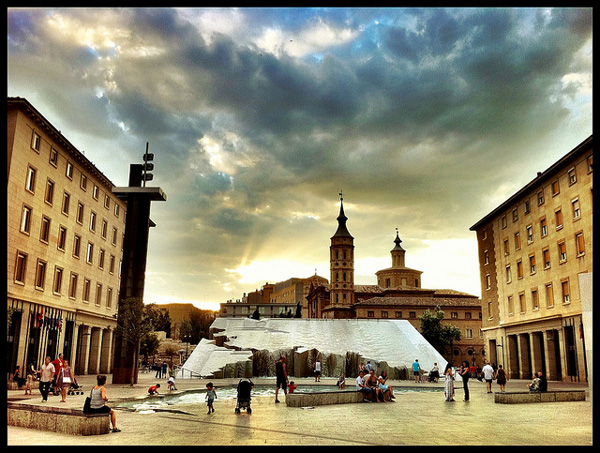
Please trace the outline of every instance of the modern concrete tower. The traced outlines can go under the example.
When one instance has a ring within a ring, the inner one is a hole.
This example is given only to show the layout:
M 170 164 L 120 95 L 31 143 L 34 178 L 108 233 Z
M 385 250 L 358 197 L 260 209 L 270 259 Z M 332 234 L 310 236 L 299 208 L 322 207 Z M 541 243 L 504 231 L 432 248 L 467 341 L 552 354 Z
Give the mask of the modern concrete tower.
M 330 305 L 328 308 L 326 316 L 332 318 L 350 318 L 354 316 L 352 309 L 354 302 L 354 250 L 353 237 L 349 232 L 346 225 L 347 219 L 344 212 L 342 191 L 340 194 L 340 212 L 337 219 L 338 223 L 338 227 L 336 233 L 331 237 L 330 254 Z

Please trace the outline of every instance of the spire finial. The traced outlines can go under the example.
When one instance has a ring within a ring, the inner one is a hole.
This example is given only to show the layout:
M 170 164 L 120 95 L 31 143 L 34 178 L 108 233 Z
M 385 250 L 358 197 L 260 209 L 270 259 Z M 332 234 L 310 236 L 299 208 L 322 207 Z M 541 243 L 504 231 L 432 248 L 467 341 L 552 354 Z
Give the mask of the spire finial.
M 341 189 L 339 193 L 340 199 L 340 201 L 343 201 L 343 192 Z

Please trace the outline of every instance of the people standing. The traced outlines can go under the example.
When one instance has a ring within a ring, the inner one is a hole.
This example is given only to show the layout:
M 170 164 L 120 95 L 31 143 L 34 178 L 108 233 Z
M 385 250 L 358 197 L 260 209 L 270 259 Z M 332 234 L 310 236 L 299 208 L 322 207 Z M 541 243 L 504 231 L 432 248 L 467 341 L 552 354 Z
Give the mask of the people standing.
M 116 425 L 116 414 L 114 410 L 105 404 L 108 400 L 106 389 L 104 386 L 106 382 L 106 375 L 97 375 L 97 384 L 91 389 L 90 413 L 108 413 L 111 419 L 111 423 L 113 427 L 112 432 L 120 432 Z
M 421 370 L 419 362 L 418 364 L 418 359 L 415 359 L 415 360 L 412 365 L 413 372 L 414 378 L 416 383 L 419 383 L 421 379 L 420 378 L 420 370 Z
M 455 391 L 454 386 L 454 381 L 455 379 L 451 363 L 447 363 L 444 372 L 445 382 L 444 387 L 445 401 L 451 402 L 455 401 L 454 398 Z
M 493 393 L 491 389 L 492 387 L 492 383 L 494 372 L 493 368 L 492 367 L 489 362 L 486 362 L 486 363 L 482 370 L 483 377 L 486 383 L 487 391 L 488 394 Z
M 459 373 L 462 379 L 463 383 L 464 397 L 464 401 L 469 401 L 469 396 L 470 396 L 469 392 L 468 381 L 470 377 L 470 369 L 468 361 L 463 361 L 462 364 L 461 368 L 459 369 Z
M 321 372 L 321 363 L 319 359 L 317 359 L 314 365 L 314 368 L 315 382 L 320 382 Z
M 40 375 L 40 383 L 39 388 L 42 395 L 42 402 L 45 403 L 48 401 L 48 395 L 50 391 L 50 387 L 52 383 L 55 373 L 55 367 L 51 362 L 51 358 L 48 356 L 39 371 Z
M 66 402 L 67 391 L 71 385 L 73 377 L 72 374 L 72 370 L 67 360 L 65 360 L 62 367 L 61 372 L 60 370 L 60 375 L 57 379 L 57 386 L 59 386 L 61 395 L 61 402 Z
M 285 362 L 286 358 L 282 355 L 276 363 L 276 380 L 275 399 L 275 403 L 279 403 L 278 397 L 278 393 L 280 386 L 287 397 L 287 389 L 288 379 Z
M 498 386 L 499 384 L 500 390 L 501 392 L 505 392 L 505 387 L 507 380 L 505 370 L 504 370 L 502 365 L 498 365 L 498 369 L 496 372 L 495 376 Z
M 57 395 L 59 394 L 61 389 L 58 380 L 60 378 L 62 369 L 64 365 L 63 353 L 60 353 L 56 359 L 51 362 L 55 368 L 55 373 L 53 383 L 52 385 L 54 394 Z

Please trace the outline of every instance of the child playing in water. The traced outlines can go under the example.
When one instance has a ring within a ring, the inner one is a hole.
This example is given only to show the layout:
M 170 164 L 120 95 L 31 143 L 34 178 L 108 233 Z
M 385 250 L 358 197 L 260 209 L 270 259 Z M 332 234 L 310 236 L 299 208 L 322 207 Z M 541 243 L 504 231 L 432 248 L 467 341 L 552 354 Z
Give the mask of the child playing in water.
M 207 389 L 207 393 L 205 398 L 207 401 L 208 410 L 208 414 L 215 411 L 213 405 L 214 399 L 216 399 L 217 395 L 213 385 L 212 382 L 208 382 L 210 383 L 206 384 Z
M 291 381 L 288 386 L 288 392 L 292 394 L 297 387 L 297 385 L 293 382 L 295 381 Z

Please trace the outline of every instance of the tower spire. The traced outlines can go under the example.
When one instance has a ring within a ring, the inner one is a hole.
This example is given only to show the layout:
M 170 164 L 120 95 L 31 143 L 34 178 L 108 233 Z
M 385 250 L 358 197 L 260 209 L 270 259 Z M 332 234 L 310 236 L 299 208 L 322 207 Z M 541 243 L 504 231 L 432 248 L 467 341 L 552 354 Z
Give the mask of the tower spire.
M 343 205 L 343 193 L 341 190 L 339 194 L 340 198 L 340 210 L 339 214 L 337 218 L 338 224 L 338 228 L 336 232 L 333 237 L 348 237 L 352 238 L 352 237 L 347 228 L 346 223 L 348 219 L 345 215 Z

